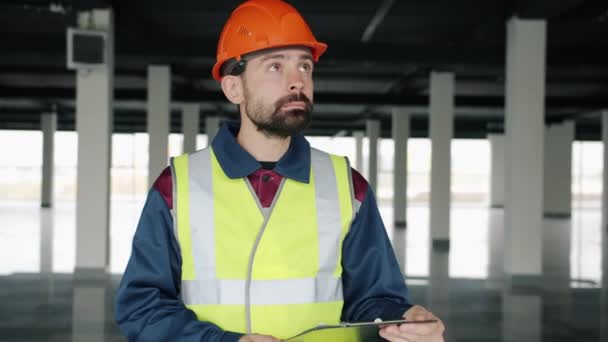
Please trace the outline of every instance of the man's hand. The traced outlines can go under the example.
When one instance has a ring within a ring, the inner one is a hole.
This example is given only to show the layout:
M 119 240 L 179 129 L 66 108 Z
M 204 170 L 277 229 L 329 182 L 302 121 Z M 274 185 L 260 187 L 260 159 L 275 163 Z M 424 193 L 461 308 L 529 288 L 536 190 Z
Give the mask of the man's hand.
M 390 325 L 382 327 L 379 332 L 380 336 L 385 339 L 392 342 L 444 342 L 443 333 L 445 328 L 442 322 L 430 312 L 420 306 L 414 306 L 407 311 L 403 316 L 407 320 L 411 321 L 434 320 L 438 321 L 435 323 L 413 324 Z
M 253 334 L 252 335 L 248 335 L 242 336 L 239 340 L 239 342 L 280 342 L 280 340 L 272 336 L 267 335 L 263 335 Z

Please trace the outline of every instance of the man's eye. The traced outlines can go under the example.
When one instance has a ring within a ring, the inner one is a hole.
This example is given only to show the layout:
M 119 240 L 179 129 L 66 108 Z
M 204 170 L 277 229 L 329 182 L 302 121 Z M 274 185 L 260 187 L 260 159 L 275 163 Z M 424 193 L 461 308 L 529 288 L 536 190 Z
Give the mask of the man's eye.
M 311 65 L 306 63 L 307 64 L 303 64 L 300 66 L 300 70 L 301 72 L 305 72 L 307 73 L 311 71 L 312 70 L 312 66 Z
M 276 63 L 271 65 L 270 64 L 269 71 L 280 71 L 280 65 Z

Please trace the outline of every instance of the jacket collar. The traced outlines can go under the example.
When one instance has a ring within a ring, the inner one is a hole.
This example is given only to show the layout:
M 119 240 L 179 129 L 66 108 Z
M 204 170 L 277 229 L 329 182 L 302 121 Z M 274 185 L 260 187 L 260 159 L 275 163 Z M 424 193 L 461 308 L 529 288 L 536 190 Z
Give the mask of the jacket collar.
M 261 168 L 261 164 L 237 143 L 236 137 L 240 128 L 240 123 L 235 121 L 228 121 L 221 126 L 216 136 L 212 141 L 211 146 L 224 173 L 230 178 L 242 178 L 248 176 Z M 311 162 L 310 151 L 310 145 L 303 135 L 292 136 L 290 145 L 287 151 L 278 161 L 274 169 L 274 171 L 285 177 L 304 183 L 309 183 Z

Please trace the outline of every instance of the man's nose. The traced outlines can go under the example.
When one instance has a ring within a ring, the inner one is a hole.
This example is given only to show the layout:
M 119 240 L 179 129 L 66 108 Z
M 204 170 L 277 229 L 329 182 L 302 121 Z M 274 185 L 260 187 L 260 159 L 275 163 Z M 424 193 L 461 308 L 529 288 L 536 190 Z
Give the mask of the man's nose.
M 298 93 L 303 91 L 304 85 L 303 78 L 300 72 L 296 71 L 297 72 L 291 72 L 289 76 L 288 85 L 288 89 L 290 93 Z

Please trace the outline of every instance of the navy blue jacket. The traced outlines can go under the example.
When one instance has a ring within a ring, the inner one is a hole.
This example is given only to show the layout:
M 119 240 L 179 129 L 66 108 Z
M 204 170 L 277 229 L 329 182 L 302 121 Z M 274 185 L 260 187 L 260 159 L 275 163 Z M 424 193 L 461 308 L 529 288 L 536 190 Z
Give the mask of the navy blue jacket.
M 115 318 L 122 332 L 132 341 L 238 341 L 242 334 L 223 330 L 211 323 L 198 321 L 194 313 L 186 308 L 180 298 L 181 270 L 181 256 L 178 244 L 174 236 L 172 217 L 170 212 L 171 202 L 166 196 L 172 194 L 161 186 L 170 178 L 165 171 L 149 192 L 133 241 L 131 256 L 117 292 L 115 307 Z M 344 304 L 341 321 L 368 321 L 379 317 L 384 320 L 399 318 L 412 306 L 408 299 L 405 283 L 379 213 L 373 192 L 362 177 L 353 168 L 353 178 L 360 207 L 345 238 L 342 249 L 343 287 Z M 250 176 L 260 171 L 261 165 L 237 143 L 235 137 L 239 128 L 236 123 L 222 126 L 212 145 L 222 169 L 231 178 Z M 296 136 L 285 154 L 277 163 L 272 171 L 283 177 L 308 182 L 310 167 L 310 147 L 304 136 Z

